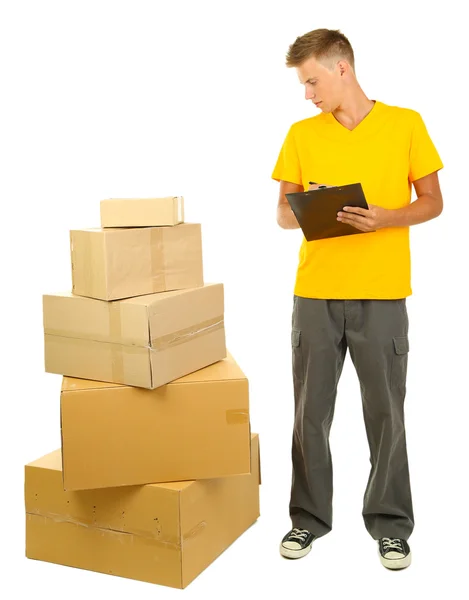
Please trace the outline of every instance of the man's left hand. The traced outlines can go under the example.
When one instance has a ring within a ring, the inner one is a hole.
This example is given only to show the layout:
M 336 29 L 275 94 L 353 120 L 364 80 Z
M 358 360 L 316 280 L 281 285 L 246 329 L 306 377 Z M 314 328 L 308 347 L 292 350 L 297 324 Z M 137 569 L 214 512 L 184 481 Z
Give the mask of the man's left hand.
M 392 221 L 391 217 L 393 210 L 384 208 L 376 205 L 368 204 L 369 208 L 365 209 L 358 207 L 352 207 L 346 206 L 342 211 L 338 213 L 337 220 L 344 223 L 347 223 L 364 232 L 368 232 L 392 226 Z

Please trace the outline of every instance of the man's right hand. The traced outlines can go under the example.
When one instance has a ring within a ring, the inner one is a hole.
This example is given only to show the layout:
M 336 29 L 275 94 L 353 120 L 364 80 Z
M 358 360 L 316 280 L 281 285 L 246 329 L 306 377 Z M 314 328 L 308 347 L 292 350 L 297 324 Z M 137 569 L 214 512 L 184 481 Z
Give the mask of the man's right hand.
M 330 187 L 334 187 L 333 186 L 325 184 L 319 183 L 315 183 L 313 184 L 309 184 L 308 191 L 317 189 L 321 187 L 326 187 L 326 188 Z

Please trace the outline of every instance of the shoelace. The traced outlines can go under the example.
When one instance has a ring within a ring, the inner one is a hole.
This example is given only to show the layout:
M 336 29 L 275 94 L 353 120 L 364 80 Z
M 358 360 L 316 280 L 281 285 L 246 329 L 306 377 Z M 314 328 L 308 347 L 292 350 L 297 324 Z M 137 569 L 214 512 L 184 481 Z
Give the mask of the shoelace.
M 301 530 L 297 528 L 294 528 L 289 536 L 288 540 L 297 539 L 298 539 L 303 542 L 305 541 L 307 536 L 308 536 L 308 530 Z
M 401 542 L 399 538 L 383 538 L 383 548 L 386 550 L 394 548 L 395 549 L 402 553 L 404 553 L 404 551 Z

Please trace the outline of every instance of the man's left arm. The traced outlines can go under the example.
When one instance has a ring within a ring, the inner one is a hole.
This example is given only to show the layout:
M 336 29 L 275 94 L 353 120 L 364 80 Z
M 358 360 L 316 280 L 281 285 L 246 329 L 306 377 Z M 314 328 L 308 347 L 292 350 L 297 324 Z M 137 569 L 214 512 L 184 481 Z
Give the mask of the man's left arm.
M 443 202 L 437 170 L 419 179 L 414 180 L 413 184 L 418 198 L 406 206 L 398 209 L 388 209 L 370 204 L 368 210 L 357 207 L 344 207 L 343 211 L 338 213 L 337 220 L 351 225 L 362 231 L 371 231 L 387 227 L 404 227 L 423 223 L 440 215 L 443 209 Z
M 438 177 L 438 172 L 436 171 L 412 182 L 413 183 L 417 198 L 407 206 L 399 209 L 391 210 L 391 224 L 388 226 L 409 226 L 422 223 L 432 219 L 440 215 L 443 209 L 443 200 Z

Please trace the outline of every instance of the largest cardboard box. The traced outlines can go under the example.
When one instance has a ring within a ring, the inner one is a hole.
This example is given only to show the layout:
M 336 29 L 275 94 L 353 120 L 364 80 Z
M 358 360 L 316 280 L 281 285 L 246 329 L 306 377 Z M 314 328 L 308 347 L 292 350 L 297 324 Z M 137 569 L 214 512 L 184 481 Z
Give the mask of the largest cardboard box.
M 223 359 L 226 355 L 224 320 L 224 301 L 223 284 L 208 284 L 198 288 L 158 293 L 129 299 L 110 302 L 77 296 L 70 293 L 43 296 L 43 308 L 45 347 L 45 371 L 75 377 L 123 384 L 152 389 Z
M 259 437 L 255 433 L 251 437 L 251 474 L 216 479 L 64 493 L 62 486 L 60 449 L 25 466 L 26 541 L 26 557 L 183 589 L 256 521 L 259 515 L 259 488 L 260 480 Z
M 203 286 L 203 270 L 201 224 L 187 223 L 170 227 L 157 227 L 105 229 L 87 229 L 70 231 L 70 243 L 72 274 L 72 290 L 74 294 L 105 300 L 114 300 L 165 291 Z
M 64 489 L 73 490 L 219 477 L 248 473 L 250 468 L 250 435 L 248 379 L 229 353 L 226 359 L 153 390 L 96 382 L 80 379 L 64 378 L 61 395 L 61 423 Z

